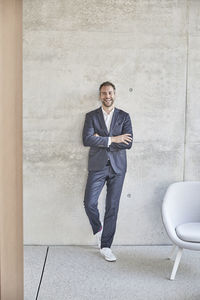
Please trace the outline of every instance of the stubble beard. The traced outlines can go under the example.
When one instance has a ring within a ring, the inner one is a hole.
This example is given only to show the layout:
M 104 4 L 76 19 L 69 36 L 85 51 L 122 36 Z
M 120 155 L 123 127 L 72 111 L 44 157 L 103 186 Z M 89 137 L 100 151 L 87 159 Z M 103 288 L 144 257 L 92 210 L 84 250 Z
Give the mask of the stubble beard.
M 103 105 L 106 107 L 111 107 L 113 105 L 114 101 L 114 99 L 112 99 L 108 102 L 107 103 L 104 99 L 103 101 Z

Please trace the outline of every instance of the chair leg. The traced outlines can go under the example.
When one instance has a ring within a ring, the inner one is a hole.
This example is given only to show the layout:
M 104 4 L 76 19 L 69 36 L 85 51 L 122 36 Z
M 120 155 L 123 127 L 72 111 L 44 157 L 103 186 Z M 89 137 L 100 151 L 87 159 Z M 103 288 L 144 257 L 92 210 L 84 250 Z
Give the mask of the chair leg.
M 174 280 L 176 275 L 177 270 L 179 265 L 183 250 L 182 248 L 178 247 L 178 251 L 176 257 L 173 268 L 171 275 L 170 280 Z
M 169 256 L 168 255 L 168 259 L 173 260 L 175 254 L 176 248 L 178 246 L 174 245 L 173 246 Z

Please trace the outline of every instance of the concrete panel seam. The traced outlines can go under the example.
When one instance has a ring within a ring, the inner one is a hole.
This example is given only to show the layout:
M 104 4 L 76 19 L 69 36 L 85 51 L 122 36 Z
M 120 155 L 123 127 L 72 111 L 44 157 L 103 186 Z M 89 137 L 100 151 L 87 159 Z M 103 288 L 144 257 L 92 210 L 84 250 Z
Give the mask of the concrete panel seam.
M 187 22 L 187 30 L 186 35 L 187 33 L 186 44 L 186 67 L 185 84 L 185 110 L 184 115 L 185 113 L 184 130 L 184 143 L 183 160 L 183 181 L 185 181 L 185 173 L 186 155 L 186 141 L 187 135 L 186 137 L 187 131 L 187 118 L 188 100 L 188 73 L 189 49 L 189 1 L 187 0 L 186 7 L 187 16 L 186 14 Z

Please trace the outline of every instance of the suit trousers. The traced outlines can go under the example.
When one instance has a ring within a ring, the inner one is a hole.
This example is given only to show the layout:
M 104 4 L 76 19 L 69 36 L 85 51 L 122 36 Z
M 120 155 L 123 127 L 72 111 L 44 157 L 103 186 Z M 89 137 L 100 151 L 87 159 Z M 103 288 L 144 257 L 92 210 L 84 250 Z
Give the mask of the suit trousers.
M 88 217 L 93 230 L 93 234 L 96 234 L 101 228 L 101 224 L 99 216 L 98 203 L 98 199 L 103 187 L 106 183 L 107 187 L 107 191 L 103 229 L 101 240 L 101 248 L 106 247 L 110 248 L 113 240 L 116 228 L 117 216 L 119 207 L 119 203 L 125 176 L 125 173 L 117 174 L 112 169 L 111 165 L 107 165 L 101 171 L 89 171 L 88 176 L 85 192 L 84 203 L 85 210 Z

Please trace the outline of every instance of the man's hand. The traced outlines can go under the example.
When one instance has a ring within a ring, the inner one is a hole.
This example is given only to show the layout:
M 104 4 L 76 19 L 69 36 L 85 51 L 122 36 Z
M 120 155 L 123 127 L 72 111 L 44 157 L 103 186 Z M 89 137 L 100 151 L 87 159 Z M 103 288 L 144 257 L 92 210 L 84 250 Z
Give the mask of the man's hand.
M 116 143 L 124 143 L 128 145 L 132 140 L 131 134 L 124 134 L 122 135 L 111 137 L 111 142 Z
M 111 137 L 111 144 L 112 142 L 115 143 L 124 143 L 128 145 L 132 140 L 131 134 L 124 134 L 122 135 Z M 98 137 L 99 135 L 96 133 L 93 135 Z

